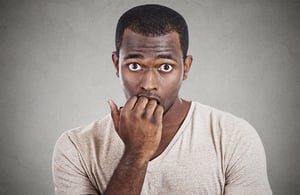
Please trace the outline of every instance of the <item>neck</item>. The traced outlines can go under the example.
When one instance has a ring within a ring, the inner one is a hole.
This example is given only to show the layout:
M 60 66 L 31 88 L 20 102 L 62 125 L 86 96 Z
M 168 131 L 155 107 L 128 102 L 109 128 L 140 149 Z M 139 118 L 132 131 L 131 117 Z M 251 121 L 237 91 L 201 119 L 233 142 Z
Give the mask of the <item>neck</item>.
M 163 120 L 163 129 L 161 141 L 159 146 L 156 152 L 153 156 L 152 159 L 156 158 L 156 157 L 162 153 L 171 141 L 179 129 L 187 114 L 189 110 L 191 103 L 191 102 L 186 101 L 179 98 L 178 98 L 170 108 L 165 114 Z
M 177 98 L 173 105 L 170 108 L 165 114 L 163 120 L 163 125 L 164 127 L 175 126 L 173 125 L 179 126 L 185 118 L 189 110 L 191 102 L 178 98 Z

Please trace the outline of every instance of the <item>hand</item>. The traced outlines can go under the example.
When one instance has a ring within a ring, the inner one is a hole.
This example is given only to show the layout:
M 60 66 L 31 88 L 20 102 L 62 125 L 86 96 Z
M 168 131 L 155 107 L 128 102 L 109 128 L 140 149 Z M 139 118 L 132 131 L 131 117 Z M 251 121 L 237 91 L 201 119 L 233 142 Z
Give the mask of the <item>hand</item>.
M 114 124 L 116 130 L 119 135 L 123 141 L 125 145 L 125 154 L 129 155 L 133 155 L 134 157 L 149 161 L 156 151 L 160 143 L 162 133 L 162 129 L 163 107 L 157 103 L 157 101 L 143 96 L 139 97 L 134 96 L 129 99 L 126 103 L 122 110 L 118 110 L 118 108 L 113 101 L 108 101 L 111 109 L 111 114 Z

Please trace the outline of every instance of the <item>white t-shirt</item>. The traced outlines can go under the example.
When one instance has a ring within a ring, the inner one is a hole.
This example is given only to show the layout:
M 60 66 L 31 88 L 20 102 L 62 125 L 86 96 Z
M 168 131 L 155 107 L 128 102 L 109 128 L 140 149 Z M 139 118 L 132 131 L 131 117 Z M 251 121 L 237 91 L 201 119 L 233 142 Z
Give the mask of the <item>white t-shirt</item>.
M 254 128 L 245 121 L 232 115 L 201 104 L 196 102 L 192 102 L 190 109 L 183 123 L 173 139 L 162 154 L 149 162 L 141 194 L 149 195 L 164 194 L 205 194 L 218 195 L 223 194 L 250 195 L 265 195 L 272 194 L 267 177 L 265 152 L 261 141 Z M 100 194 L 104 191 L 123 153 L 124 145 L 121 139 L 115 131 L 111 117 L 107 116 L 85 127 L 73 129 L 64 133 L 57 141 L 53 156 L 53 175 L 56 194 Z

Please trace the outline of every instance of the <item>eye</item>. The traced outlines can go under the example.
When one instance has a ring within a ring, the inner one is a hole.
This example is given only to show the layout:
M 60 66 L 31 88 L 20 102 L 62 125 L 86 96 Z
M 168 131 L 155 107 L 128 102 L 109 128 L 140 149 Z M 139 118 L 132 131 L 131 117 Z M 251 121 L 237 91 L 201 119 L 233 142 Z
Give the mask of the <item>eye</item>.
M 132 63 L 128 65 L 128 68 L 132 71 L 138 71 L 142 69 L 140 65 L 137 63 Z
M 163 64 L 157 69 L 164 72 L 168 72 L 172 71 L 173 68 L 172 65 L 168 64 Z

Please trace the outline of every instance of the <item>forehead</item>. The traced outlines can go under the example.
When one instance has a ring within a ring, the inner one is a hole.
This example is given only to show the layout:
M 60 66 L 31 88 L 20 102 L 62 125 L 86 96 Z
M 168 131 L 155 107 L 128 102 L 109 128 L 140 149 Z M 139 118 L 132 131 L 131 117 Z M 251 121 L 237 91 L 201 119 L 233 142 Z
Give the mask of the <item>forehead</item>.
M 179 35 L 177 32 L 171 32 L 161 36 L 149 37 L 151 36 L 145 36 L 134 32 L 127 28 L 124 32 L 121 46 L 120 51 L 120 53 L 133 53 L 135 52 L 147 54 L 164 53 L 171 53 L 179 57 L 182 56 L 182 51 L 181 51 Z

